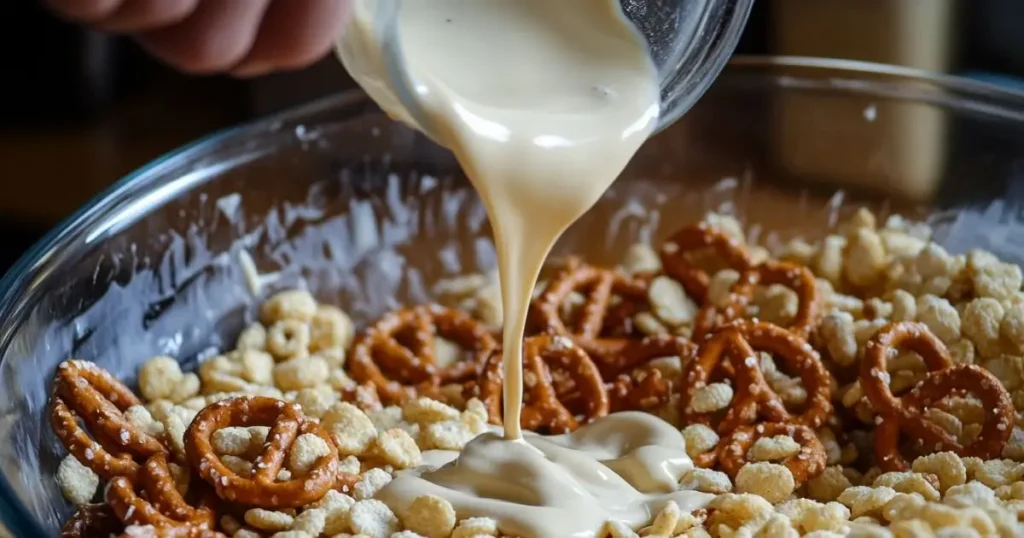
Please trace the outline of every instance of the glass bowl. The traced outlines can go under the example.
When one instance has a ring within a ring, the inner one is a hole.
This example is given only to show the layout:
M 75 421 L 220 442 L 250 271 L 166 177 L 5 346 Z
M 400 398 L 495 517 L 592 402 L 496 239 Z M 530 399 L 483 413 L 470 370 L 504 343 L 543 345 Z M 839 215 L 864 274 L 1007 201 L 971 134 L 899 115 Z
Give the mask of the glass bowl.
M 131 383 L 137 366 L 151 356 L 167 353 L 189 366 L 228 344 L 251 318 L 261 297 L 283 287 L 307 286 L 322 300 L 341 304 L 360 325 L 403 303 L 428 301 L 437 279 L 493 267 L 494 255 L 484 209 L 449 154 L 410 130 L 385 118 L 363 94 L 347 93 L 222 133 L 174 152 L 135 172 L 86 206 L 36 245 L 0 283 L 0 432 L 10 441 L 0 444 L 0 517 L 16 536 L 53 536 L 70 510 L 55 485 L 54 472 L 63 453 L 46 420 L 48 389 L 57 363 L 71 356 L 93 360 Z M 566 233 L 557 250 L 582 252 L 597 263 L 613 263 L 635 241 L 655 241 L 711 209 L 736 213 L 763 242 L 796 234 L 823 234 L 843 212 L 864 204 L 884 215 L 895 212 L 928 219 L 935 225 L 936 239 L 955 252 L 981 246 L 1019 263 L 1024 253 L 1019 211 L 1024 178 L 1024 95 L 974 82 L 879 65 L 800 58 L 737 58 L 689 114 L 650 140 L 598 206 Z M 263 276 L 253 280 L 243 268 L 250 258 Z

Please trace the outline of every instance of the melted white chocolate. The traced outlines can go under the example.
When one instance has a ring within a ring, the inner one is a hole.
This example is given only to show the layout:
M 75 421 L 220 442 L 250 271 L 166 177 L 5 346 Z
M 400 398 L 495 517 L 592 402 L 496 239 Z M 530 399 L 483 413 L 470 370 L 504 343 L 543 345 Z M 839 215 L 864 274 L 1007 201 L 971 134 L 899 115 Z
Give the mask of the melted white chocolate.
M 594 537 L 608 520 L 620 521 L 635 528 L 646 525 L 668 501 L 675 501 L 683 511 L 691 511 L 705 506 L 713 496 L 691 491 L 679 491 L 679 480 L 694 467 L 685 450 L 685 441 L 678 430 L 653 415 L 636 412 L 614 414 L 583 427 L 573 433 L 559 436 L 539 436 L 528 433 L 519 441 L 508 441 L 493 433 L 486 433 L 475 438 L 460 453 L 435 451 L 424 454 L 428 465 L 400 473 L 377 496 L 400 514 L 420 495 L 435 495 L 452 502 L 459 518 L 488 517 L 497 520 L 503 533 L 522 537 Z
M 496 518 L 503 533 L 532 538 L 559 536 L 593 536 L 608 519 L 640 527 L 668 500 L 676 500 L 684 511 L 704 505 L 707 495 L 678 491 L 679 478 L 692 467 L 679 431 L 654 416 L 632 413 L 601 419 L 571 435 L 556 437 L 522 436 L 519 415 L 523 399 L 522 344 L 530 295 L 545 258 L 562 232 L 597 202 L 655 127 L 659 110 L 658 77 L 643 38 L 621 12 L 620 0 L 358 0 L 351 24 L 338 46 L 347 70 L 389 114 L 419 129 L 452 150 L 486 205 L 497 248 L 504 320 L 504 438 L 489 433 L 472 440 L 461 454 L 428 455 L 428 460 L 455 458 L 447 464 L 405 472 L 379 494 L 399 515 L 418 496 L 432 493 L 453 502 L 459 517 L 484 516 Z

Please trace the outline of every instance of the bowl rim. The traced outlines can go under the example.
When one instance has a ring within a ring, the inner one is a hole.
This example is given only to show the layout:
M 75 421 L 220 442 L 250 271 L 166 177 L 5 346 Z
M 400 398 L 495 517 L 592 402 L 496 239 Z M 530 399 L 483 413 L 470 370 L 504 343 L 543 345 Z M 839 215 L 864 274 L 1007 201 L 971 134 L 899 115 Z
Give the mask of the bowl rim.
M 61 264 L 59 252 L 80 241 L 87 244 L 106 237 L 106 232 L 115 233 L 118 217 L 127 213 L 142 214 L 149 208 L 161 206 L 178 194 L 208 179 L 209 174 L 189 174 L 185 177 L 163 177 L 161 173 L 201 156 L 210 148 L 240 136 L 277 132 L 318 114 L 341 106 L 368 103 L 368 97 L 359 88 L 323 97 L 287 110 L 220 130 L 173 149 L 124 176 L 94 196 L 81 207 L 56 225 L 23 254 L 0 279 L 0 361 L 5 356 L 16 328 L 29 304 L 30 290 Z M 998 101 L 997 106 L 1015 106 L 1021 110 L 1012 117 L 1024 122 L 1024 91 L 958 76 L 887 64 L 830 58 L 790 56 L 738 55 L 730 60 L 723 74 L 739 69 L 806 68 L 827 75 L 826 82 L 870 77 L 862 88 L 868 90 L 878 86 L 878 80 L 925 83 L 981 101 Z M 4 474 L 0 474 L 0 521 L 16 536 L 41 536 L 45 534 L 18 496 Z M 941 106 L 949 106 L 954 102 L 947 100 Z

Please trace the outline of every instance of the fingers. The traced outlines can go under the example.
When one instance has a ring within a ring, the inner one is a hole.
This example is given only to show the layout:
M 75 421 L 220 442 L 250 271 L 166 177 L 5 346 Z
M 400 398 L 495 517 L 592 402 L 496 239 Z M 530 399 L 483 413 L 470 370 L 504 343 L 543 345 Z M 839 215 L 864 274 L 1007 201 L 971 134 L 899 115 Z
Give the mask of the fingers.
M 231 71 L 238 76 L 258 76 L 274 70 L 299 68 L 313 63 L 327 53 L 341 29 L 348 6 L 343 0 L 274 0 L 263 19 L 256 42 L 244 61 Z
M 151 54 L 186 72 L 204 74 L 229 70 L 243 60 L 252 48 L 258 34 L 260 24 L 271 0 L 203 0 L 192 15 L 178 24 L 165 28 L 144 32 L 139 35 L 139 41 Z
M 66 18 L 87 23 L 93 23 L 101 21 L 116 11 L 125 0 L 45 0 L 45 3 L 55 12 Z
M 277 70 L 303 67 L 316 61 L 328 51 L 340 31 L 352 0 L 44 0 L 54 11 L 67 18 L 87 23 L 103 30 L 135 34 L 144 48 L 160 59 L 183 71 L 202 74 L 229 71 L 240 76 L 254 76 Z
M 96 26 L 103 30 L 117 32 L 140 32 L 164 27 L 176 24 L 184 20 L 196 10 L 201 0 L 121 0 L 122 3 L 118 9 L 110 14 Z

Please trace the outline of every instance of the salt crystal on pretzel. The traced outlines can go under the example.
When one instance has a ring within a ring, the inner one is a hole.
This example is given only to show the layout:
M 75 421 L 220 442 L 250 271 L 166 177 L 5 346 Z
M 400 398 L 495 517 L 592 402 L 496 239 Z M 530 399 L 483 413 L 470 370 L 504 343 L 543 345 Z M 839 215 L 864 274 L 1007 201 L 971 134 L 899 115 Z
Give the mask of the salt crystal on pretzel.
M 523 428 L 534 431 L 543 430 L 552 433 L 564 433 L 575 430 L 581 423 L 608 415 L 610 408 L 609 399 L 603 380 L 597 367 L 583 349 L 564 339 L 549 335 L 539 335 L 525 339 L 523 354 L 524 401 L 521 418 Z M 487 362 L 477 384 L 480 400 L 486 405 L 491 423 L 500 424 L 503 382 L 501 353 L 496 351 Z M 578 393 L 580 397 L 573 400 L 582 404 L 582 409 L 568 409 L 562 398 L 569 393 Z M 558 380 L 554 380 L 556 372 L 561 375 Z M 564 385 L 558 388 L 557 381 L 561 381 Z
M 995 458 L 1000 455 L 1012 432 L 1015 413 L 1009 394 L 997 378 L 980 367 L 973 365 L 954 365 L 944 344 L 921 323 L 900 322 L 890 324 L 878 331 L 866 345 L 860 368 L 860 383 L 865 396 L 878 414 L 875 440 L 876 460 L 884 471 L 903 471 L 910 467 L 899 451 L 900 433 L 909 434 L 919 450 L 926 453 L 950 451 L 964 457 L 973 456 L 985 459 Z M 965 444 L 939 425 L 927 419 L 926 409 L 947 398 L 967 392 L 980 399 L 986 414 L 980 433 L 971 443 Z M 887 359 L 900 349 L 908 349 L 917 353 L 923 358 L 930 371 L 919 383 L 901 397 L 896 397 L 888 385 Z
M 209 491 L 200 492 L 197 506 L 192 506 L 179 492 L 170 470 L 166 455 L 157 453 L 146 461 L 135 482 L 123 477 L 116 477 L 108 485 L 105 495 L 105 500 L 117 516 L 127 525 L 152 525 L 158 527 L 184 527 L 193 526 L 212 529 L 216 520 L 216 515 L 213 509 L 214 497 Z
M 189 462 L 194 470 L 207 482 L 213 486 L 222 499 L 264 508 L 301 507 L 320 498 L 338 481 L 343 479 L 338 476 L 338 452 L 327 433 L 312 420 L 304 416 L 296 405 L 265 397 L 243 397 L 217 402 L 200 411 L 186 432 L 185 447 Z M 255 460 L 253 475 L 244 477 L 232 472 L 221 460 L 214 450 L 210 440 L 214 431 L 231 426 L 271 426 L 263 451 Z M 318 459 L 306 475 L 278 481 L 278 476 L 297 437 L 307 433 L 314 434 L 325 441 L 329 452 Z
M 167 448 L 157 439 L 134 425 L 125 414 L 129 408 L 142 405 L 141 401 L 125 386 L 106 371 L 92 363 L 70 359 L 58 365 L 51 401 L 50 423 L 56 435 L 73 456 L 100 476 L 109 479 L 118 476 L 134 477 L 140 468 L 135 459 L 167 452 Z M 78 424 L 79 418 L 87 425 L 88 433 Z
M 646 308 L 648 283 L 645 278 L 626 275 L 618 271 L 585 264 L 574 256 L 551 280 L 540 295 L 530 303 L 530 323 L 539 331 L 554 334 L 571 336 L 578 341 L 587 341 L 610 336 L 631 336 L 634 332 L 631 321 L 636 313 Z M 583 303 L 574 309 L 574 319 L 563 319 L 563 306 L 574 291 L 584 295 Z
M 484 325 L 462 312 L 434 305 L 401 310 L 388 314 L 369 327 L 357 337 L 345 366 L 350 376 L 358 382 L 372 384 L 383 402 L 390 405 L 403 403 L 421 396 L 443 399 L 441 387 L 451 383 L 460 383 L 474 379 L 497 343 Z M 469 353 L 470 358 L 447 365 L 438 364 L 435 358 L 434 342 L 438 335 L 461 346 Z
M 722 434 L 727 434 L 737 427 L 758 422 L 758 416 L 772 422 L 789 422 L 817 428 L 824 423 L 832 412 L 830 377 L 817 354 L 804 340 L 777 326 L 757 321 L 738 320 L 714 332 L 700 347 L 696 358 L 684 369 L 679 411 L 688 422 L 708 424 L 713 420 L 712 413 L 701 413 L 694 410 L 691 404 L 698 390 L 708 385 L 714 375 L 725 372 L 733 377 L 734 396 L 717 429 Z M 765 379 L 756 356 L 756 351 L 768 351 L 779 358 L 803 380 L 808 395 L 798 414 L 791 413 Z
M 751 255 L 736 239 L 704 223 L 684 226 L 667 240 L 661 250 L 661 258 L 665 273 L 681 283 L 689 296 L 700 304 L 706 303 L 708 288 L 711 277 L 705 270 L 692 262 L 690 256 L 697 251 L 710 249 L 721 258 L 726 267 L 742 272 L 754 265 Z

